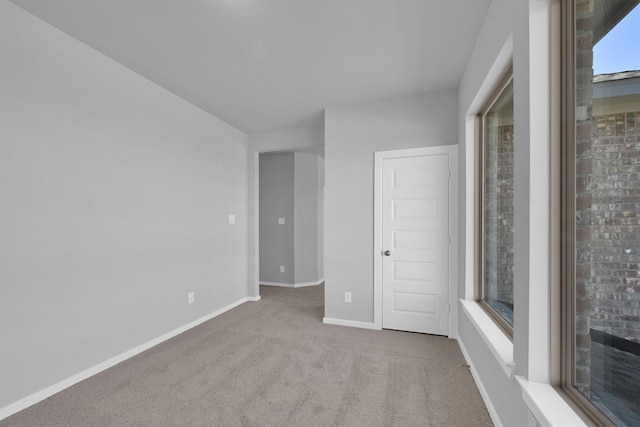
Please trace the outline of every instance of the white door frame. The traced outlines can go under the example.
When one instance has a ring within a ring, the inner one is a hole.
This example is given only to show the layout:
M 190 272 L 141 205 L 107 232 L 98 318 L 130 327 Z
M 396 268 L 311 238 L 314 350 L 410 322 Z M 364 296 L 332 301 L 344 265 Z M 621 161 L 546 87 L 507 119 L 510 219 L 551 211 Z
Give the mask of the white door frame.
M 374 181 L 374 310 L 374 329 L 382 329 L 383 308 L 382 303 L 382 191 L 382 163 L 386 159 L 434 155 L 448 155 L 450 176 L 449 185 L 449 234 L 450 238 L 449 251 L 449 329 L 448 336 L 454 339 L 457 335 L 457 315 L 458 309 L 457 305 L 458 285 L 458 145 L 446 145 L 444 146 L 426 147 L 411 149 L 392 150 L 375 152 Z

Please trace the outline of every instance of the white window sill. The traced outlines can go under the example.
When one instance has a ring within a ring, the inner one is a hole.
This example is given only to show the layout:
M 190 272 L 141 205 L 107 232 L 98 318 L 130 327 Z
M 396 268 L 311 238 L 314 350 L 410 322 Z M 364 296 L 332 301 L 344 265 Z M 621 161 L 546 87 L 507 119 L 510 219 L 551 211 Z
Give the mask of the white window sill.
M 527 381 L 524 377 L 516 376 L 516 379 L 521 386 L 523 399 L 529 410 L 540 426 L 545 427 L 582 427 L 587 425 L 558 393 L 551 385 L 531 382 Z
M 513 343 L 475 301 L 463 300 L 459 300 L 465 313 L 496 359 L 509 379 L 513 379 L 515 371 L 515 364 L 513 360 Z
M 516 379 L 521 388 L 523 400 L 531 414 L 541 427 L 586 427 L 587 425 L 551 385 L 539 383 L 529 382 L 525 377 L 515 376 L 515 364 L 513 360 L 513 343 L 499 328 L 484 310 L 474 301 L 460 300 L 463 310 L 498 362 L 509 379 Z

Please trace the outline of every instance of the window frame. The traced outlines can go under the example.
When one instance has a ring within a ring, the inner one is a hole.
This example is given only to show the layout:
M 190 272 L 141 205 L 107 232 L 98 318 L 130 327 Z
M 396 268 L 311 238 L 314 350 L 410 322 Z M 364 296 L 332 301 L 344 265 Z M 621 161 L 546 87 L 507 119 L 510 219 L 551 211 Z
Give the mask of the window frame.
M 575 187 L 576 177 L 576 37 L 575 10 L 576 0 L 552 0 L 551 17 L 552 58 L 551 75 L 552 92 L 551 115 L 552 130 L 551 134 L 552 198 L 552 238 L 551 283 L 552 289 L 551 350 L 551 382 L 565 400 L 588 425 L 607 426 L 616 425 L 593 403 L 575 387 L 576 337 L 576 293 L 575 288 L 576 260 L 576 191 Z M 558 303 L 554 303 L 554 296 Z
M 484 222 L 484 208 L 483 204 L 484 196 L 484 149 L 485 145 L 484 136 L 484 117 L 490 110 L 505 89 L 514 80 L 513 61 L 511 58 L 490 94 L 483 104 L 475 119 L 475 168 L 476 172 L 475 183 L 475 240 L 475 280 L 474 299 L 496 324 L 499 329 L 513 342 L 513 327 L 485 300 L 484 285 L 484 241 L 485 237 Z

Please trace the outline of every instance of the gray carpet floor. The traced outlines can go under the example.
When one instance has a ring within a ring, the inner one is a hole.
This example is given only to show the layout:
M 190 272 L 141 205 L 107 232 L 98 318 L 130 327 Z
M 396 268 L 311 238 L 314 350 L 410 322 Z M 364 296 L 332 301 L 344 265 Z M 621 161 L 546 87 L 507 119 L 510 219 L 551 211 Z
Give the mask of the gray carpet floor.
M 305 288 L 261 287 L 262 301 L 244 304 L 114 367 L 69 388 L 35 405 L 0 422 L 0 427 L 19 426 L 473 426 L 492 426 L 489 416 L 456 342 L 444 337 L 386 330 L 376 331 L 323 324 L 323 285 Z

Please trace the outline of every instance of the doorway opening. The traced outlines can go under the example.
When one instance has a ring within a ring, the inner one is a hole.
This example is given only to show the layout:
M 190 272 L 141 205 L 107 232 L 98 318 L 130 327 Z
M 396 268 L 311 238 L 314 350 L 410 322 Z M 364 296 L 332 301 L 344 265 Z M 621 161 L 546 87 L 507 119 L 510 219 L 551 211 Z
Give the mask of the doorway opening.
M 259 154 L 259 280 L 261 285 L 288 287 L 300 287 L 317 285 L 323 282 L 323 213 L 324 159 L 316 153 L 292 152 L 271 152 Z

